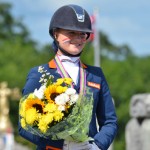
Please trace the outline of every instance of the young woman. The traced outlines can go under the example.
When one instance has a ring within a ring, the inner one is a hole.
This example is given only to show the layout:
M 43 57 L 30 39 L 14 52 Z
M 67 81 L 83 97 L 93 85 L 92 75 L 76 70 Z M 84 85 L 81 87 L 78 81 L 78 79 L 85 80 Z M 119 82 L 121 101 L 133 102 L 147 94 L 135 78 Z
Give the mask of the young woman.
M 56 54 L 54 58 L 49 63 L 42 65 L 48 72 L 53 75 L 55 79 L 63 77 L 63 71 L 68 76 L 72 78 L 74 87 L 79 94 L 83 89 L 80 87 L 89 87 L 93 93 L 94 104 L 91 122 L 89 126 L 89 137 L 92 137 L 95 141 L 83 142 L 80 143 L 63 140 L 57 140 L 45 139 L 38 136 L 32 134 L 28 132 L 21 127 L 19 122 L 19 132 L 21 136 L 28 140 L 37 145 L 37 150 L 42 150 L 46 149 L 53 150 L 97 150 L 107 150 L 110 145 L 114 139 L 117 132 L 117 119 L 114 106 L 112 101 L 112 97 L 106 80 L 101 68 L 87 65 L 82 63 L 80 59 L 80 56 L 87 41 L 92 31 L 90 18 L 87 12 L 81 7 L 77 5 L 67 5 L 58 9 L 54 14 L 52 18 L 50 23 L 49 32 L 51 36 L 54 40 L 53 46 Z M 42 85 L 39 82 L 41 74 L 38 71 L 38 67 L 34 67 L 29 72 L 25 86 L 23 89 L 23 95 L 29 94 L 34 91 L 34 89 L 38 88 Z M 81 75 L 84 75 L 84 80 Z M 97 123 L 99 127 L 97 130 Z M 58 66 L 61 65 L 61 67 Z

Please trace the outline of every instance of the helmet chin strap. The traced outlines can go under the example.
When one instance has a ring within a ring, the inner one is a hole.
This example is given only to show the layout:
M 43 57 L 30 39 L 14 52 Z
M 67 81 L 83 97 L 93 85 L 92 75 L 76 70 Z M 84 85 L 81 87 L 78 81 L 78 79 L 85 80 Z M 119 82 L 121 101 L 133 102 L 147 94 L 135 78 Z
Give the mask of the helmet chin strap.
M 54 40 L 56 45 L 61 52 L 66 56 L 73 57 L 77 57 L 81 55 L 82 51 L 79 53 L 75 55 L 69 53 L 64 49 L 61 47 L 60 47 L 59 43 L 56 39 Z

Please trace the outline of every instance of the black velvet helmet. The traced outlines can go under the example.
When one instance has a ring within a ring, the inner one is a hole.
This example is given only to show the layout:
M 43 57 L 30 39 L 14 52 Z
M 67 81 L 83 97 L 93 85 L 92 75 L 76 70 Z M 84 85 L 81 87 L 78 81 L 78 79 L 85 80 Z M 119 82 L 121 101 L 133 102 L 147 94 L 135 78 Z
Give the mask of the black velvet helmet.
M 61 7 L 56 11 L 52 17 L 49 28 L 49 32 L 52 37 L 53 38 L 54 38 L 53 33 L 54 29 L 60 28 L 63 29 L 77 31 L 86 32 L 88 35 L 87 40 L 88 38 L 92 32 L 91 21 L 89 16 L 87 12 L 81 7 L 80 6 L 71 4 L 72 5 L 66 5 Z

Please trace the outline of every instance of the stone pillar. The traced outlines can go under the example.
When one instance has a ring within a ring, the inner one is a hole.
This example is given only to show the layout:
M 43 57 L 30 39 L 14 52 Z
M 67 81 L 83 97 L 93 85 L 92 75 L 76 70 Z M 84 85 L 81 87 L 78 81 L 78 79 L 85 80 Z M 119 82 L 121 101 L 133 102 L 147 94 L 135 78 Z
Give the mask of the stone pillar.
M 132 118 L 128 123 L 126 127 L 126 150 L 142 150 L 141 136 L 140 136 L 141 134 L 141 130 L 140 132 L 141 128 L 140 130 L 140 125 L 137 119 L 136 118 Z
M 142 132 L 141 136 L 141 140 L 143 147 L 143 149 L 141 150 L 150 150 L 150 119 L 145 119 L 142 124 L 141 129 L 141 134 Z
M 0 131 L 2 132 L 6 132 L 7 128 L 12 128 L 11 121 L 10 123 L 9 116 L 8 96 L 10 96 L 11 92 L 11 91 L 8 87 L 7 89 L 7 84 L 6 82 L 2 82 L 1 84 L 0 82 Z
M 136 94 L 138 95 L 134 95 L 131 99 L 130 108 L 130 114 L 131 118 L 127 124 L 125 133 L 126 145 L 126 150 L 149 150 L 150 148 L 150 94 Z
M 113 150 L 113 142 L 108 149 L 109 150 Z
M 0 85 L 0 132 L 3 133 L 3 132 L 6 133 L 8 129 L 11 130 L 12 130 L 12 125 L 9 118 L 9 105 L 8 98 L 11 97 L 13 99 L 19 99 L 20 97 L 20 93 L 18 88 L 16 88 L 12 89 L 8 88 L 8 86 L 7 82 L 3 81 L 5 82 L 1 82 Z

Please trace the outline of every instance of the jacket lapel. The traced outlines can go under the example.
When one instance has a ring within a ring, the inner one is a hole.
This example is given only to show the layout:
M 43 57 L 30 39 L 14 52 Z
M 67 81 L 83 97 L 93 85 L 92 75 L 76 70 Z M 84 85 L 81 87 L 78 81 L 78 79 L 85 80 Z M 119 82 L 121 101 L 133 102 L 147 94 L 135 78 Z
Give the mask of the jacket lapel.
M 49 68 L 57 69 L 56 63 L 55 62 L 53 58 L 50 62 L 49 60 L 49 64 L 48 62 L 49 65 Z M 88 67 L 86 65 L 82 63 L 83 68 L 86 69 Z
M 56 64 L 53 58 L 52 60 L 50 60 L 48 64 L 50 69 L 54 69 L 54 70 L 53 74 L 55 79 L 60 78 L 61 78 L 61 75 L 58 73 Z M 78 83 L 79 84 L 75 85 L 75 89 L 79 92 L 80 87 L 79 89 L 80 85 L 80 79 L 79 77 L 78 82 Z M 82 63 L 83 68 L 84 68 L 86 71 L 87 67 L 86 65 Z M 80 74 L 79 76 L 80 77 Z M 86 82 L 86 84 L 87 84 L 87 83 Z

